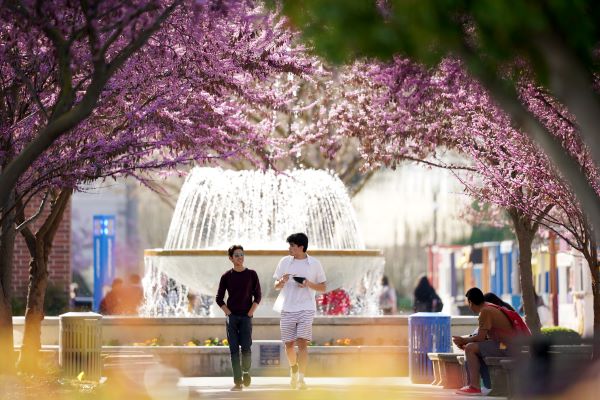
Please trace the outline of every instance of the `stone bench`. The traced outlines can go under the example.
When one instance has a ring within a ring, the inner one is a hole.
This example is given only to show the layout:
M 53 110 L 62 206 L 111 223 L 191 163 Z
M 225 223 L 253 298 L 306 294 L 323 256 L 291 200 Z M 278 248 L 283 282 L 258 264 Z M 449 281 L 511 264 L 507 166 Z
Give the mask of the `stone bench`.
M 462 379 L 462 385 L 464 386 L 468 385 L 468 381 L 469 379 L 467 375 L 466 363 L 466 359 L 464 355 L 460 355 L 456 358 L 460 366 L 461 375 Z
M 551 345 L 548 352 L 556 359 L 562 361 L 562 360 L 569 361 L 569 360 L 576 361 L 588 361 L 592 360 L 593 354 L 593 345 Z
M 103 369 L 106 370 L 128 368 L 132 369 L 154 365 L 158 363 L 156 359 L 153 355 L 141 352 L 139 353 L 126 353 L 108 354 L 103 359 Z
M 103 364 L 102 375 L 106 377 L 109 381 L 120 381 L 127 382 L 128 385 L 140 386 L 144 381 L 144 377 L 147 370 L 159 364 L 158 360 L 154 355 L 145 353 L 141 352 L 127 352 L 103 354 Z
M 488 368 L 491 382 L 491 391 L 487 394 L 490 396 L 508 396 L 509 392 L 509 379 L 507 376 L 507 370 L 503 366 L 502 362 L 513 360 L 511 357 L 485 357 L 484 361 Z
M 428 353 L 428 357 L 432 361 L 434 376 L 434 380 L 431 384 L 441 386 L 447 389 L 453 389 L 463 387 L 463 377 L 462 368 L 458 361 L 459 353 Z
M 515 391 L 517 380 L 516 371 L 519 363 L 530 359 L 529 346 L 524 346 L 521 350 L 519 357 L 486 357 L 484 361 L 488 368 L 491 382 L 491 391 L 487 394 L 490 396 L 505 396 L 510 398 Z M 583 363 L 591 360 L 593 353 L 592 346 L 588 345 L 550 345 L 548 348 L 548 353 L 553 364 L 558 371 L 566 368 L 573 363 Z M 465 358 L 463 354 L 456 357 L 460 366 L 463 379 L 463 384 L 467 385 L 468 379 L 465 364 Z
M 439 359 L 439 354 L 442 354 L 440 353 L 427 353 L 428 358 L 431 360 L 434 377 L 434 379 L 431 383 L 431 385 L 441 385 L 442 383 L 442 374 L 441 367 Z
M 547 354 L 550 358 L 546 361 L 550 363 L 552 367 L 549 371 L 551 375 L 547 376 L 549 386 L 560 385 L 556 380 L 564 380 L 569 381 L 576 378 L 579 370 L 587 363 L 592 362 L 593 350 L 592 345 L 552 345 L 548 347 Z M 507 384 L 507 391 L 506 396 L 510 399 L 519 389 L 518 384 L 526 384 L 526 382 L 518 382 L 522 379 L 523 367 L 523 363 L 529 363 L 531 359 L 528 348 L 523 350 L 520 358 L 504 358 L 500 359 L 500 366 L 504 370 Z M 531 368 L 530 365 L 527 369 Z

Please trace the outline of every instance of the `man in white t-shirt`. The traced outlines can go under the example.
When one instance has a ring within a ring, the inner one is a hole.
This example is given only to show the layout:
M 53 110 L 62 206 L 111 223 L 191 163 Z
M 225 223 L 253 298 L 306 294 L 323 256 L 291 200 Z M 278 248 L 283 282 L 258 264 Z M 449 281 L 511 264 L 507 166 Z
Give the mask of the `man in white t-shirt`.
M 281 259 L 273 276 L 275 280 L 275 290 L 281 290 L 273 308 L 281 314 L 280 326 L 281 334 L 281 340 L 285 343 L 286 353 L 291 371 L 291 384 L 292 388 L 306 389 L 304 377 L 308 360 L 308 345 L 312 338 L 312 325 L 316 310 L 315 292 L 326 292 L 326 277 L 320 262 L 316 259 L 306 254 L 308 239 L 304 233 L 296 233 L 289 236 L 286 240 L 289 244 L 289 255 Z M 295 345 L 299 347 L 296 355 Z

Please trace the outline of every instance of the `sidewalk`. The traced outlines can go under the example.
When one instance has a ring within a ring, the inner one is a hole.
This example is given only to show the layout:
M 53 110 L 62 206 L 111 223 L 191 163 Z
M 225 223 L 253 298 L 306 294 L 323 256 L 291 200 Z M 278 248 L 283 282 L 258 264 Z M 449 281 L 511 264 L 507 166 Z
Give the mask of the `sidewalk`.
M 190 399 L 250 399 L 265 400 L 274 399 L 345 400 L 375 400 L 398 399 L 472 399 L 472 396 L 459 396 L 454 394 L 454 390 L 444 389 L 440 387 L 430 385 L 412 384 L 408 377 L 388 378 L 349 378 L 309 377 L 305 379 L 309 388 L 305 391 L 291 390 L 289 386 L 289 377 L 253 377 L 251 386 L 240 392 L 231 392 L 232 377 L 187 377 L 179 379 L 179 386 L 185 394 L 187 390 Z M 503 397 L 488 397 L 482 396 L 476 398 L 503 400 Z

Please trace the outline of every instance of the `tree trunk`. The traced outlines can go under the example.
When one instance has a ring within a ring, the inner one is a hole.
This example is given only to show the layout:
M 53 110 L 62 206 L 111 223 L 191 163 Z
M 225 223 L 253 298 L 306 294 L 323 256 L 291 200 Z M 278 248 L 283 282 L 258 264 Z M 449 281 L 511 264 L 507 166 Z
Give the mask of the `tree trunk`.
M 517 212 L 510 212 L 513 222 L 519 246 L 519 274 L 526 322 L 533 335 L 541 333 L 541 325 L 538 313 L 533 282 L 533 278 L 531 261 L 532 253 L 531 247 L 537 227 L 533 229 L 530 219 Z
M 44 301 L 48 280 L 47 264 L 53 241 L 69 201 L 72 193 L 71 189 L 63 189 L 52 203 L 49 214 L 42 226 L 34 236 L 29 228 L 25 227 L 21 232 L 25 238 L 31 256 L 30 267 L 29 286 L 28 290 L 23 343 L 17 367 L 21 372 L 36 372 L 39 365 L 39 351 L 41 347 L 41 324 L 44 317 Z
M 36 372 L 38 368 L 39 351 L 41 348 L 41 324 L 44 317 L 44 298 L 48 282 L 47 257 L 43 249 L 45 245 L 39 241 L 36 241 L 36 247 L 40 249 L 33 256 L 30 262 L 30 270 L 29 285 L 27 297 L 27 304 L 25 316 L 25 325 L 22 348 L 18 364 L 18 370 L 25 372 Z
M 10 213 L 3 215 L 0 237 L 0 354 L 5 354 L 4 360 L 0 365 L 0 374 L 14 372 L 15 361 L 12 314 L 12 280 L 14 245 L 16 233 L 14 225 L 14 213 L 12 210 Z M 12 207 L 12 194 L 10 200 Z
M 600 359 L 600 264 L 598 261 L 598 254 L 596 248 L 596 243 L 592 241 L 591 252 L 591 257 L 588 261 L 588 267 L 589 265 L 592 281 L 593 305 L 593 313 L 594 317 L 593 324 L 593 344 L 594 348 L 593 355 L 594 359 Z

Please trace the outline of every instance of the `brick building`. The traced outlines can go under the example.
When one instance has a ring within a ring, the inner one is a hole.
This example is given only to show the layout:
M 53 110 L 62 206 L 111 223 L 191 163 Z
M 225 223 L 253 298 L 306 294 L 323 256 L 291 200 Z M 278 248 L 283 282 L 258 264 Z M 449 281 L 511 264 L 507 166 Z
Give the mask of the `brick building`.
M 61 289 L 68 296 L 71 278 L 71 204 L 70 201 L 64 214 L 61 224 L 55 236 L 50 256 L 48 261 L 49 279 L 49 286 L 51 285 Z M 13 291 L 13 297 L 18 300 L 22 301 L 26 298 L 28 285 L 30 255 L 24 240 L 21 234 L 17 233 L 15 243 L 12 287 Z M 44 213 L 36 219 L 31 227 L 32 231 L 36 231 L 43 222 L 48 214 L 49 209 L 47 204 Z M 25 213 L 27 217 L 33 215 L 39 207 L 39 202 L 30 202 Z

